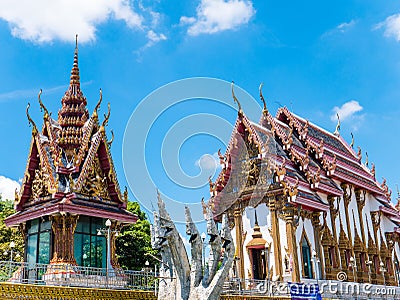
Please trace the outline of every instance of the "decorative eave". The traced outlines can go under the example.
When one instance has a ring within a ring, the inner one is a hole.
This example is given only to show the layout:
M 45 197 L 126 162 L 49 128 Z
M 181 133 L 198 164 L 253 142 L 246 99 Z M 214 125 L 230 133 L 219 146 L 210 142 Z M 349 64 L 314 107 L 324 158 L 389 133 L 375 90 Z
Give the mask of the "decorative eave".
M 57 214 L 58 213 L 67 213 L 79 215 L 83 215 L 97 217 L 107 218 L 118 221 L 122 223 L 133 223 L 137 221 L 138 217 L 130 212 L 123 210 L 115 211 L 109 211 L 102 209 L 74 204 L 70 202 L 62 203 L 62 201 L 51 205 L 49 205 L 37 210 L 30 211 L 26 213 L 22 212 L 18 212 L 7 218 L 5 221 L 6 226 L 11 227 L 16 226 L 29 220 L 41 217 L 41 216 Z

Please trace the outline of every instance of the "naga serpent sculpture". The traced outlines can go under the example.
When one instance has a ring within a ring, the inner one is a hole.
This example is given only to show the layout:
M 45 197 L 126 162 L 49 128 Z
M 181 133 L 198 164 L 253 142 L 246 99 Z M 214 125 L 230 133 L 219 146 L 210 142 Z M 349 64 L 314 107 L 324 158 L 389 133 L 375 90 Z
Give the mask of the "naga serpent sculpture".
M 160 250 L 162 262 L 160 268 L 160 277 L 158 299 L 166 300 L 179 299 L 186 300 L 206 299 L 210 300 L 219 299 L 224 282 L 233 264 L 235 250 L 228 222 L 227 216 L 223 214 L 222 223 L 220 234 L 218 231 L 210 207 L 206 208 L 207 233 L 209 236 L 210 252 L 207 265 L 203 265 L 203 242 L 195 224 L 192 219 L 189 208 L 185 207 L 186 227 L 186 232 L 189 237 L 189 242 L 191 246 L 191 259 L 190 263 L 183 241 L 168 213 L 166 210 L 165 204 L 158 193 L 158 212 L 154 212 L 154 224 L 152 227 L 152 244 L 153 248 Z M 222 257 L 222 263 L 218 269 L 218 265 Z

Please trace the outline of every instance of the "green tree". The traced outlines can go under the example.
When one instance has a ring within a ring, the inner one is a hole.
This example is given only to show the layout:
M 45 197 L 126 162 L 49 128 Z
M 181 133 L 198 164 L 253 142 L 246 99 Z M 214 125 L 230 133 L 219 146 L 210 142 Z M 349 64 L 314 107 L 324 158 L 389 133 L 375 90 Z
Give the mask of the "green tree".
M 14 261 L 22 261 L 23 259 L 24 247 L 24 243 L 23 238 L 20 232 L 13 228 L 9 228 L 5 225 L 4 220 L 9 216 L 15 213 L 13 205 L 13 201 L 9 200 L 2 200 L 1 195 L 0 196 L 0 260 L 7 261 L 10 259 L 10 242 L 12 241 L 15 243 L 13 258 Z
M 155 256 L 158 256 L 158 251 L 152 249 L 151 244 L 150 223 L 147 219 L 146 214 L 141 210 L 138 202 L 128 202 L 127 210 L 137 215 L 138 219 L 136 223 L 123 228 L 116 241 L 116 251 L 118 258 L 118 260 L 122 268 L 132 270 L 142 270 L 145 266 L 145 262 L 148 261 L 150 267 L 159 263 L 146 253 L 149 253 Z

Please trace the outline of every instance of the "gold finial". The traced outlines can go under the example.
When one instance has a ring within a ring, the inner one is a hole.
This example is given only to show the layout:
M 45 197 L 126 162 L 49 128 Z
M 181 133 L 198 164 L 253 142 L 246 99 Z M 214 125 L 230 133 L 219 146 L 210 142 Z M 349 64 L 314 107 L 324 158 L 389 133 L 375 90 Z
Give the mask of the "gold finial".
M 268 110 L 266 106 L 266 102 L 263 96 L 262 92 L 262 88 L 264 84 L 262 82 L 259 87 L 259 91 L 260 99 L 262 100 L 263 104 L 263 113 L 265 116 L 268 112 Z
M 123 191 L 123 196 L 124 202 L 128 202 L 128 190 L 126 186 L 125 185 L 124 193 Z
M 340 134 L 340 125 L 341 127 L 340 122 L 340 118 L 338 113 L 337 112 L 337 117 L 338 121 L 334 134 L 334 135 L 339 136 Z
M 95 107 L 94 112 L 94 113 L 97 117 L 97 112 L 100 107 L 102 100 L 102 90 L 100 87 L 100 92 L 99 92 L 100 94 L 98 102 Z
M 107 142 L 109 143 L 107 143 L 110 148 L 114 140 L 114 135 L 113 130 L 111 130 L 111 134 L 112 136 L 110 141 Z
M 241 105 L 239 101 L 236 97 L 234 93 L 234 81 L 232 81 L 231 87 L 232 95 L 234 102 L 237 103 L 238 107 L 238 113 L 241 114 L 242 112 L 242 110 Z
M 365 166 L 368 167 L 369 163 L 368 154 L 366 151 L 365 155 L 366 153 L 366 159 Z
M 354 146 L 354 136 L 352 132 L 351 134 L 352 139 L 351 142 L 350 147 L 353 148 Z
M 41 88 L 38 94 L 38 99 L 40 106 L 40 108 L 43 113 L 44 110 L 44 118 L 47 119 L 49 115 L 49 113 L 47 109 L 44 105 L 41 99 L 42 90 Z
M 104 118 L 105 118 L 102 124 L 102 127 L 105 127 L 108 123 L 110 115 L 110 111 L 111 111 L 110 107 L 110 103 L 108 103 L 108 110 L 107 114 L 104 114 Z
M 26 114 L 28 119 L 29 125 L 32 126 L 32 134 L 34 135 L 38 132 L 37 129 L 35 122 L 33 121 L 29 114 L 30 103 L 28 103 L 26 110 Z
M 357 155 L 358 158 L 361 162 L 362 156 L 362 151 L 360 146 L 357 146 L 358 150 Z

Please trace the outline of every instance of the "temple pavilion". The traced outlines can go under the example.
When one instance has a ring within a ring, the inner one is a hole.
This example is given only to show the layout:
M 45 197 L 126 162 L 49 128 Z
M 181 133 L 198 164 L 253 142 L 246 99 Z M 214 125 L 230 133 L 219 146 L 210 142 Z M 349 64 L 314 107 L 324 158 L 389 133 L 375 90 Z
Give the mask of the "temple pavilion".
M 78 49 L 76 45 L 69 87 L 61 100 L 62 107 L 58 112 L 58 118 L 54 119 L 43 103 L 39 95 L 38 99 L 43 115 L 43 127 L 39 129 L 29 114 L 29 103 L 26 111 L 29 122 L 32 128 L 32 136 L 26 168 L 21 189 L 15 193 L 15 205 L 16 213 L 5 220 L 7 226 L 18 227 L 25 240 L 24 261 L 30 264 L 38 263 L 64 265 L 77 265 L 89 267 L 118 267 L 115 251 L 115 236 L 120 227 L 137 221 L 137 216 L 126 210 L 128 198 L 126 189 L 121 193 L 110 151 L 112 140 L 108 140 L 105 129 L 110 116 L 110 108 L 108 104 L 108 112 L 100 123 L 98 112 L 102 99 L 101 90 L 99 99 L 92 113 L 88 112 L 87 101 L 81 90 L 78 63 Z M 98 234 L 98 229 L 105 228 L 108 218 L 111 222 L 109 246 L 110 259 L 107 265 L 107 248 L 106 237 Z
M 285 107 L 279 109 L 274 117 L 268 110 L 260 88 L 260 97 L 264 105 L 259 122 L 249 120 L 233 93 L 234 100 L 239 104 L 238 113 L 230 141 L 224 155 L 219 151 L 221 171 L 215 182 L 210 181 L 210 199 L 208 203 L 212 208 L 216 220 L 220 220 L 223 213 L 227 213 L 230 219 L 236 251 L 232 276 L 244 279 L 267 279 L 297 282 L 312 279 L 342 280 L 392 285 L 399 285 L 400 229 L 399 203 L 395 207 L 391 202 L 391 194 L 385 180 L 379 183 L 375 177 L 375 165 L 369 163 L 367 154 L 363 160 L 361 148 L 354 150 L 354 138 L 349 145 L 340 134 L 340 122 L 339 115 L 336 130 L 332 133 L 296 115 Z

